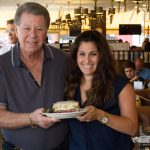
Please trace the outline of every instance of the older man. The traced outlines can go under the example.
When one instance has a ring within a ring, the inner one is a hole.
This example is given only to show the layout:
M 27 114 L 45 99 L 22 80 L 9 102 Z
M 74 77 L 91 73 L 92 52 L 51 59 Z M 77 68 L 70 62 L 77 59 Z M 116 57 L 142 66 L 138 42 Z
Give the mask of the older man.
M 143 60 L 140 58 L 136 58 L 135 61 L 136 72 L 138 76 L 143 78 L 144 79 L 150 79 L 150 69 L 144 67 L 143 64 Z
M 44 44 L 47 35 L 47 31 L 49 27 L 50 22 L 50 18 L 49 13 L 46 8 L 41 5 L 33 2 L 29 2 L 22 5 L 17 9 L 14 20 L 15 22 L 18 39 L 18 42 L 12 50 L 6 54 L 0 57 L 0 128 L 2 128 L 2 134 L 4 138 L 3 150 L 13 149 L 34 150 L 67 150 L 67 136 L 68 130 L 66 122 L 58 120 L 59 119 L 45 117 L 42 113 L 44 112 L 44 108 L 48 108 L 56 102 L 64 99 L 65 79 L 65 75 L 67 68 L 67 56 L 59 50 L 53 47 L 49 47 Z

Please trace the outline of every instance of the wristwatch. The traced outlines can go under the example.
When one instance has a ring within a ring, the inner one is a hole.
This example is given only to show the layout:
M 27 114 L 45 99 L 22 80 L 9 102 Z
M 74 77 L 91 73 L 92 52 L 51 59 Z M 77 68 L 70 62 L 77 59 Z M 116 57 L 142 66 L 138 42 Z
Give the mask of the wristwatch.
M 110 114 L 106 113 L 99 119 L 98 120 L 103 124 L 107 124 L 109 121 L 109 115 Z

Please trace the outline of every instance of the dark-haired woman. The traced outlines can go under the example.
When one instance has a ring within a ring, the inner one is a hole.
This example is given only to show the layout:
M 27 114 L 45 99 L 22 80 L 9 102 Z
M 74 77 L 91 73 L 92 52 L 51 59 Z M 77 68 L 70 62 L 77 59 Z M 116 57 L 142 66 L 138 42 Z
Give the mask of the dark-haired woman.
M 71 51 L 71 57 L 73 61 L 72 68 L 70 72 L 70 77 L 68 81 L 67 94 L 67 98 L 76 100 L 80 102 L 80 107 L 84 107 L 87 111 L 83 116 L 81 116 L 76 119 L 69 119 L 70 135 L 70 150 L 132 150 L 133 146 L 132 142 L 131 137 L 135 135 L 137 131 L 138 125 L 137 113 L 136 108 L 136 101 L 134 89 L 132 87 L 125 78 L 116 74 L 114 67 L 114 61 L 110 52 L 109 47 L 105 38 L 97 31 L 85 31 L 78 36 L 72 46 Z

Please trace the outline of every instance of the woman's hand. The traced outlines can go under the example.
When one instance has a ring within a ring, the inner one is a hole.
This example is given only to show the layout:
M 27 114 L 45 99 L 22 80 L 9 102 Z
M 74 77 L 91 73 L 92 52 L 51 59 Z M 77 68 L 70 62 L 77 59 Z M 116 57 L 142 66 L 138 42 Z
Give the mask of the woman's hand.
M 60 122 L 60 120 L 53 118 L 49 118 L 43 115 L 42 113 L 44 112 L 44 108 L 41 108 L 36 110 L 30 114 L 31 120 L 34 125 L 37 125 L 41 127 L 46 129 L 54 125 L 55 123 Z
M 96 108 L 97 107 L 92 106 L 88 106 L 84 108 L 88 111 L 82 116 L 76 118 L 78 119 L 78 120 L 82 122 L 86 121 L 85 122 L 95 121 L 93 120 L 97 120 L 105 113 L 101 110 Z

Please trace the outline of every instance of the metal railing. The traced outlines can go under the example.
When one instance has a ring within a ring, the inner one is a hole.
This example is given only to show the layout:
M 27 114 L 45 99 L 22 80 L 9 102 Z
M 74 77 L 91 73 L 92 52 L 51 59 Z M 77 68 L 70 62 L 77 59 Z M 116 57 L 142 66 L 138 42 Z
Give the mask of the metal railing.
M 114 55 L 115 60 L 129 60 L 134 61 L 137 57 L 141 57 L 139 58 L 143 59 L 144 63 L 150 63 L 150 52 L 142 51 L 125 51 L 127 50 L 123 51 L 123 50 L 120 51 L 116 50 L 118 51 L 111 50 L 113 57 Z

